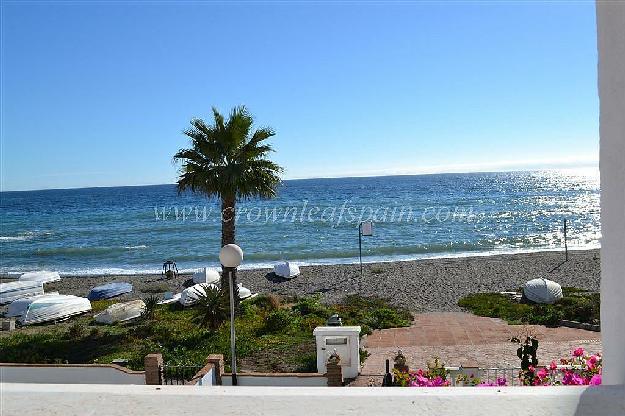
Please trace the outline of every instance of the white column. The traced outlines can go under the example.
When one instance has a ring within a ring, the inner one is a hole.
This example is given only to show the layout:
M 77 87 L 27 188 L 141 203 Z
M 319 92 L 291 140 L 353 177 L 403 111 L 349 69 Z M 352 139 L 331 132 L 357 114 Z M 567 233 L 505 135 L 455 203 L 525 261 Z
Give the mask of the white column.
M 625 2 L 617 1 L 613 2 L 598 0 L 596 4 L 598 33 L 599 68 L 600 125 L 601 220 L 602 226 L 601 261 L 601 324 L 604 360 L 603 384 L 625 384 Z

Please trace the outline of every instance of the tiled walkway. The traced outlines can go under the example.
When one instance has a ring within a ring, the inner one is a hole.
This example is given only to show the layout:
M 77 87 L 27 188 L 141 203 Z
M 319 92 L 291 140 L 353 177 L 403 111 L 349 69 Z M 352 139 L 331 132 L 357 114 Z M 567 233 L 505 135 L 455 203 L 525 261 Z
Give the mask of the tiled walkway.
M 541 341 L 561 341 L 591 339 L 596 339 L 600 337 L 599 333 L 577 329 L 561 327 L 557 328 L 551 328 L 535 325 L 509 325 L 501 319 L 481 317 L 465 313 L 447 312 L 449 313 L 429 313 L 416 315 L 412 326 L 407 328 L 399 328 L 375 331 L 366 340 L 366 347 L 371 348 L 434 345 L 482 345 L 488 343 L 495 343 L 508 342 L 513 335 L 518 337 L 524 332 L 528 330 Z
M 514 336 L 521 338 L 528 331 L 539 339 L 538 357 L 541 364 L 551 362 L 569 354 L 573 349 L 581 345 L 593 352 L 601 351 L 600 333 L 570 328 L 550 328 L 534 325 L 509 325 L 500 319 L 480 317 L 465 313 L 429 313 L 416 315 L 412 327 L 375 331 L 364 340 L 364 346 L 370 354 L 355 385 L 367 385 L 369 377 L 384 373 L 385 360 L 393 358 L 399 349 L 405 354 L 410 368 L 425 368 L 426 362 L 434 356 L 439 356 L 448 366 L 511 367 L 519 365 L 516 355 L 517 345 L 509 341 Z

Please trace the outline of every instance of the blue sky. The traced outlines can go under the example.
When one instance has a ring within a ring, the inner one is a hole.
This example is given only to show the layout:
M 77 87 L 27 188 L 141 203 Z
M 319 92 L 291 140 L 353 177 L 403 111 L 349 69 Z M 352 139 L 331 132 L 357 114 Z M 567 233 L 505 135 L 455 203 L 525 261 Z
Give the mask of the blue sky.
M 524 169 L 592 165 L 598 159 L 598 100 L 596 88 L 596 42 L 594 2 L 436 3 L 242 3 L 2 2 L 2 190 L 173 183 L 177 173 L 170 157 L 188 142 L 181 133 L 192 117 L 209 118 L 211 105 L 227 112 L 233 105 L 246 104 L 260 125 L 270 125 L 276 130 L 274 159 L 286 168 L 286 178 Z

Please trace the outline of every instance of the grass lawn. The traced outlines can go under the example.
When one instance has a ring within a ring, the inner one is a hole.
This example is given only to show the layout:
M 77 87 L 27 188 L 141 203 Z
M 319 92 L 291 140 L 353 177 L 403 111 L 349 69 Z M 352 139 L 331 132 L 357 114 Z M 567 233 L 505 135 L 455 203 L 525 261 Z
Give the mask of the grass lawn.
M 92 314 L 80 316 L 59 324 L 27 327 L 0 335 L 0 355 L 3 362 L 44 363 L 108 363 L 117 358 L 129 359 L 129 369 L 143 369 L 143 358 L 147 353 L 161 352 L 167 364 L 191 365 L 202 364 L 210 353 L 222 353 L 229 363 L 229 322 L 225 322 L 216 330 L 203 329 L 193 320 L 198 311 L 196 307 L 182 308 L 179 304 L 158 306 L 153 320 L 140 319 L 130 322 L 111 325 L 99 325 L 93 319 Z M 240 369 L 264 372 L 316 372 L 315 341 L 312 332 L 316 326 L 324 325 L 331 313 L 338 312 L 346 325 L 362 325 L 364 335 L 374 329 L 408 326 L 412 318 L 410 311 L 389 305 L 385 300 L 348 296 L 339 304 L 324 305 L 318 297 L 308 297 L 284 301 L 274 296 L 261 296 L 241 303 L 241 314 L 236 318 L 237 348 Z M 103 310 L 116 301 L 92 301 L 94 313 Z
M 544 305 L 515 302 L 504 295 L 497 293 L 481 293 L 471 294 L 462 298 L 457 304 L 462 307 L 479 316 L 502 318 L 511 324 L 527 324 L 556 325 L 562 320 L 571 320 L 585 323 L 598 324 L 600 316 L 599 311 L 600 306 L 599 293 L 592 293 L 579 288 L 563 287 L 563 299 L 552 305 Z

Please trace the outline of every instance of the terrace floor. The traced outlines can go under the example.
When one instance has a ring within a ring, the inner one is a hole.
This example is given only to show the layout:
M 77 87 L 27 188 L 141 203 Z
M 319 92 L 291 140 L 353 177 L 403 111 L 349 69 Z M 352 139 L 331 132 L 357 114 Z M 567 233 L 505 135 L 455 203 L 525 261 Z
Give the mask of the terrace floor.
M 601 348 L 600 333 L 596 332 L 570 328 L 549 328 L 537 325 L 509 325 L 500 319 L 481 317 L 466 313 L 448 313 L 429 313 L 416 315 L 413 323 L 410 327 L 381 330 L 375 331 L 364 340 L 363 346 L 371 354 L 367 359 L 359 377 L 350 385 L 359 386 L 381 383 L 381 375 L 385 372 L 385 359 L 390 359 L 391 365 L 398 350 L 405 354 L 410 369 L 425 368 L 426 362 L 436 355 L 448 366 L 513 367 L 520 365 L 516 354 L 517 344 L 510 342 L 510 338 L 515 337 L 521 338 L 528 332 L 539 339 L 538 359 L 541 365 L 569 355 L 573 349 L 582 346 L 592 352 L 599 352 Z

